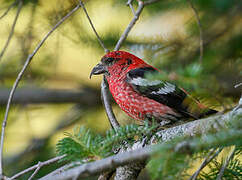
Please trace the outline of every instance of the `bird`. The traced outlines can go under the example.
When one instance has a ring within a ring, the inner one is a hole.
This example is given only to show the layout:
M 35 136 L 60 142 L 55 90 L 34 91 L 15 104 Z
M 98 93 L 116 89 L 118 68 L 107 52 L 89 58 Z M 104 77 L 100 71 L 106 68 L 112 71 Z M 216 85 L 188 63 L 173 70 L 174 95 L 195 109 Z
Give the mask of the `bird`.
M 179 87 L 174 83 L 158 79 L 148 78 L 149 75 L 153 75 L 154 78 L 161 75 L 158 69 L 146 63 L 145 61 L 130 53 L 125 51 L 112 51 L 103 56 L 100 61 L 92 70 L 90 74 L 90 78 L 94 75 L 98 75 L 103 74 L 108 83 L 111 94 L 116 102 L 124 112 L 132 118 L 139 121 L 144 122 L 144 120 L 152 121 L 154 120 L 160 124 L 160 126 L 169 127 L 188 120 L 195 120 L 217 112 L 216 110 L 210 109 L 191 96 L 183 89 Z

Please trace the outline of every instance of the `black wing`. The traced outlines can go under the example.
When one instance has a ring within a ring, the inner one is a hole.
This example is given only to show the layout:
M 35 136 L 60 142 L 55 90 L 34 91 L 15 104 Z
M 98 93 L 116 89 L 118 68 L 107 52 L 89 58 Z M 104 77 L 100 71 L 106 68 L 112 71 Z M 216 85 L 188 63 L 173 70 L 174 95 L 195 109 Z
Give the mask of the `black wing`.
M 134 69 L 128 72 L 126 81 L 131 85 L 134 90 L 142 95 L 152 99 L 158 102 L 168 106 L 174 109 L 178 112 L 180 112 L 183 116 L 196 118 L 198 118 L 193 115 L 187 111 L 187 106 L 184 105 L 184 100 L 186 99 L 187 95 L 186 93 L 176 86 L 176 85 L 169 82 L 164 81 L 160 80 L 151 80 L 147 78 L 147 74 L 152 74 L 159 73 L 157 70 L 151 67 L 143 67 L 145 68 L 140 68 Z

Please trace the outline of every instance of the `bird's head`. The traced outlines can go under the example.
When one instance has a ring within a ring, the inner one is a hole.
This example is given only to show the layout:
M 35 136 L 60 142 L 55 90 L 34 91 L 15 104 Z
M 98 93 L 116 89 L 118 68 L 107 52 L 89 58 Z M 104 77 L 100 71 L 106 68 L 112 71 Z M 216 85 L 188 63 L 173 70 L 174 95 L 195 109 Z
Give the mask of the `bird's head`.
M 107 76 L 120 74 L 128 70 L 130 70 L 147 64 L 141 59 L 135 56 L 134 55 L 124 51 L 114 51 L 108 53 L 102 57 L 101 62 L 96 65 L 92 70 L 90 74 L 90 79 L 92 75 L 96 75 L 103 74 Z

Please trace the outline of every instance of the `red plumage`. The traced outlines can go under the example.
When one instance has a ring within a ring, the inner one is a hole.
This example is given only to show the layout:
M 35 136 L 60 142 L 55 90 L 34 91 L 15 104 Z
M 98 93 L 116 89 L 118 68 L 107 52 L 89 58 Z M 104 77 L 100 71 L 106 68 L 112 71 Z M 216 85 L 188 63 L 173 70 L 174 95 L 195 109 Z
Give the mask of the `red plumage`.
M 125 51 L 115 51 L 108 53 L 102 58 L 101 62 L 92 70 L 91 74 L 104 74 L 108 82 L 110 90 L 115 100 L 122 110 L 126 112 L 131 117 L 137 120 L 141 120 L 153 118 L 159 121 L 162 125 L 177 122 L 177 120 L 191 117 L 195 119 L 203 115 L 216 112 L 217 111 L 210 110 L 192 98 L 183 90 L 174 85 L 174 84 L 158 80 L 148 80 L 146 77 L 146 72 L 155 73 L 159 72 L 157 69 L 146 63 L 141 59 Z M 190 107 L 191 104 L 197 107 Z

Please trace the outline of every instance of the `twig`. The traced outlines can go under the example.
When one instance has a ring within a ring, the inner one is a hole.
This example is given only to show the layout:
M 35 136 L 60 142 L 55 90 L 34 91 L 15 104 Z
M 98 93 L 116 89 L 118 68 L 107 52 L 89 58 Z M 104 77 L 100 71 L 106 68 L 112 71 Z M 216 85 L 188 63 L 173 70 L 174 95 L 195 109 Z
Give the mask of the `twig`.
M 16 5 L 19 0 L 17 0 L 13 2 L 7 9 L 0 17 L 0 19 L 1 19 L 6 16 L 11 9 Z
M 216 179 L 217 180 L 221 180 L 223 175 L 224 175 L 224 172 L 230 161 L 233 157 L 236 149 L 236 147 L 232 147 L 234 148 L 230 153 L 227 158 L 225 162 L 222 166 Z
M 192 2 L 192 0 L 186 0 L 189 2 L 190 6 L 192 9 L 196 19 L 198 26 L 200 34 L 200 53 L 199 62 L 202 63 L 203 55 L 203 34 L 201 22 L 199 17 L 197 9 L 195 8 Z
M 18 8 L 14 21 L 12 25 L 12 27 L 7 40 L 3 48 L 1 53 L 0 54 L 0 62 L 1 60 L 1 59 L 3 56 L 11 40 L 14 33 L 15 28 L 20 12 L 22 8 L 23 2 L 22 0 L 19 0 Z
M 108 117 L 110 123 L 112 127 L 112 128 L 116 129 L 120 126 L 117 120 L 116 119 L 115 115 L 114 115 L 110 101 L 109 93 L 108 84 L 104 76 L 101 84 L 101 93 L 103 104 L 105 108 L 106 113 Z
M 61 155 L 63 156 L 59 156 L 48 160 L 43 162 L 39 162 L 39 163 L 31 167 L 20 172 L 9 178 L 9 180 L 13 180 L 20 177 L 21 176 L 31 171 L 35 170 L 34 172 L 29 179 L 29 180 L 33 178 L 39 170 L 42 167 L 50 164 L 60 160 L 61 159 L 65 157 L 65 155 Z
M 213 160 L 222 150 L 222 148 L 220 148 L 214 153 L 215 150 L 212 150 L 205 159 L 202 163 L 198 170 L 188 179 L 190 180 L 196 180 L 197 177 L 203 168 Z
M 108 84 L 105 80 L 105 76 L 104 78 L 101 85 L 101 94 L 104 107 L 110 123 L 112 127 L 113 128 L 115 129 L 119 127 L 119 124 L 117 120 L 116 119 L 111 106 L 110 101 L 108 89 Z M 94 26 L 82 1 L 80 0 L 80 4 L 82 7 L 85 13 L 94 32 L 100 44 L 103 48 L 105 52 L 106 53 L 110 51 L 105 47 L 105 46 L 97 32 Z
M 79 2 L 85 13 L 92 28 L 95 34 L 96 35 L 99 42 L 101 46 L 102 46 L 106 53 L 110 51 L 105 47 L 105 46 L 97 32 L 90 18 L 90 16 L 89 16 L 87 11 L 82 1 L 80 0 Z
M 126 39 L 129 33 L 139 18 L 140 15 L 144 7 L 144 2 L 142 1 L 138 1 L 138 5 L 139 4 L 136 12 L 135 13 L 134 17 L 133 18 L 127 27 L 117 43 L 114 49 L 115 50 L 119 50 L 122 44 Z
M 38 166 L 35 170 L 33 174 L 28 178 L 28 180 L 32 180 L 35 175 L 37 174 L 41 167 L 41 162 L 38 162 L 37 166 Z
M 128 0 L 126 4 L 127 5 L 129 6 L 134 16 L 135 16 L 135 11 L 132 4 L 133 0 Z
M 40 48 L 51 34 L 69 17 L 76 11 L 80 8 L 80 4 L 79 4 L 73 9 L 56 24 L 44 37 L 39 43 L 35 49 L 34 49 L 33 53 L 29 55 L 24 64 L 15 81 L 12 88 L 9 96 L 8 101 L 6 108 L 6 113 L 5 111 L 4 119 L 2 125 L 1 137 L 0 152 L 0 175 L 1 177 L 3 173 L 2 168 L 2 154 L 3 150 L 4 138 L 5 128 L 7 124 L 7 121 L 11 103 L 13 98 L 13 96 L 20 81 L 26 69 L 30 63 L 35 54 L 37 53 Z
M 149 4 L 155 3 L 161 0 L 147 0 L 149 1 L 145 1 L 144 3 L 145 7 L 147 5 L 151 5 Z
M 240 84 L 236 84 L 234 87 L 234 88 L 238 88 L 238 87 L 242 86 L 242 83 L 238 83 Z

